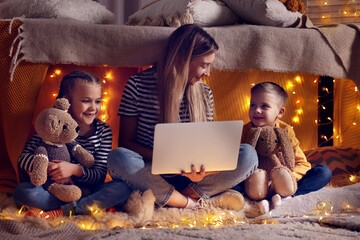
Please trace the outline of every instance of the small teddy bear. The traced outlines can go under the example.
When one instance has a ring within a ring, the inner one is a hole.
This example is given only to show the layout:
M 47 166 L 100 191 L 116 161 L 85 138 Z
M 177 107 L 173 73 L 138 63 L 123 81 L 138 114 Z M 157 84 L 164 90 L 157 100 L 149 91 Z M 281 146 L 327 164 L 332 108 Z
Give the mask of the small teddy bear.
M 33 170 L 30 177 L 31 183 L 38 186 L 42 186 L 60 200 L 66 202 L 71 202 L 79 199 L 82 193 L 80 188 L 75 185 L 71 185 L 59 184 L 51 180 L 47 173 L 48 165 L 51 160 L 60 160 L 70 162 L 72 156 L 83 166 L 87 168 L 91 167 L 94 163 L 94 157 L 87 151 L 74 141 L 78 135 L 79 127 L 77 123 L 67 111 L 70 106 L 69 101 L 65 98 L 61 98 L 56 100 L 55 106 L 44 110 L 38 115 L 35 121 L 35 129 L 38 135 L 42 140 L 40 146 L 36 149 L 33 160 Z
M 245 181 L 245 192 L 252 200 L 261 200 L 267 197 L 269 190 L 269 183 L 271 180 L 273 191 L 283 197 L 290 196 L 296 192 L 297 188 L 297 182 L 291 171 L 294 171 L 295 163 L 295 159 L 293 149 L 289 138 L 287 132 L 283 129 L 275 127 L 269 127 L 265 126 L 263 127 L 256 127 L 251 129 L 248 136 L 248 143 L 254 147 L 257 152 L 259 161 L 258 169 Z
M 289 11 L 293 12 L 297 12 L 297 11 L 303 14 L 307 13 L 306 12 L 306 8 L 304 3 L 300 0 L 280 0 L 280 2 L 284 4 Z

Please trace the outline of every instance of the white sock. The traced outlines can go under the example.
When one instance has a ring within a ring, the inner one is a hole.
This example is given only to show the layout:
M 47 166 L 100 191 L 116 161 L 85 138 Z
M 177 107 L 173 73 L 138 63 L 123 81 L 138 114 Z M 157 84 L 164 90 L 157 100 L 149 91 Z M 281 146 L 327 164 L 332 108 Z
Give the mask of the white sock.
M 187 203 L 185 207 L 185 208 L 190 209 L 194 208 L 198 206 L 197 201 L 196 201 L 193 199 L 189 197 L 187 197 Z
M 275 207 L 279 206 L 280 204 L 281 206 L 282 199 L 280 195 L 278 194 L 276 194 L 272 196 L 272 199 L 271 199 L 274 206 Z
M 261 214 L 265 214 L 269 212 L 269 204 L 268 200 L 265 199 L 263 200 L 259 202 L 258 201 L 258 206 Z
M 285 201 L 293 198 L 291 197 L 293 196 L 286 196 L 288 197 L 283 197 L 282 200 Z

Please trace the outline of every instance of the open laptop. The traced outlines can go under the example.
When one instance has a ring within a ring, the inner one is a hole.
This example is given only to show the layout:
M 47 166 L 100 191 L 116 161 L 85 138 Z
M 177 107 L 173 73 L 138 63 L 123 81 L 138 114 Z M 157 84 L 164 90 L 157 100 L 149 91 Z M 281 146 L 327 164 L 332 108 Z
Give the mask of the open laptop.
M 183 169 L 186 173 L 191 171 L 191 163 L 195 166 L 198 172 L 202 163 L 207 171 L 219 171 L 232 170 L 237 167 L 238 157 L 243 127 L 243 120 L 237 120 L 235 121 L 196 122 L 188 123 L 171 123 L 159 124 L 155 125 L 153 152 L 152 167 L 152 174 L 179 174 Z

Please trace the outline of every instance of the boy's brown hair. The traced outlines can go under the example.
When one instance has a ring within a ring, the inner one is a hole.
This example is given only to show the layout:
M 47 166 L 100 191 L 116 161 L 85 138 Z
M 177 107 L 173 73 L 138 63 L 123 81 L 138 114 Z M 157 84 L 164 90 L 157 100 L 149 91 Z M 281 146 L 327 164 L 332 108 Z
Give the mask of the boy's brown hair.
M 285 107 L 287 99 L 288 99 L 288 95 L 284 89 L 282 87 L 275 83 L 271 82 L 264 82 L 256 84 L 254 87 L 251 88 L 251 95 L 253 95 L 255 93 L 260 91 L 276 95 L 280 97 L 279 102 L 281 103 L 282 107 Z

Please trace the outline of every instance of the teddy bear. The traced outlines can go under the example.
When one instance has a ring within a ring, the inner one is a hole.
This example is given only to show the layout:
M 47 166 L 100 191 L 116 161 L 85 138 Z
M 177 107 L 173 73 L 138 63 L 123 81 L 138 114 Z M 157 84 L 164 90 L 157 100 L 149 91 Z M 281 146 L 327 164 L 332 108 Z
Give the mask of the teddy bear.
M 290 196 L 296 192 L 297 188 L 297 182 L 292 172 L 295 166 L 295 157 L 291 142 L 286 131 L 282 128 L 263 126 L 265 127 L 255 127 L 250 129 L 247 142 L 254 147 L 257 152 L 259 161 L 258 169 L 248 178 L 245 180 L 245 192 L 252 200 L 261 200 L 265 198 L 270 194 L 278 194 L 283 197 Z M 269 182 L 271 181 L 273 189 L 269 190 Z
M 280 0 L 280 2 L 284 4 L 289 11 L 293 12 L 297 12 L 297 11 L 301 13 L 301 14 L 305 14 L 306 12 L 306 8 L 304 3 L 300 0 Z
M 35 121 L 35 129 L 38 135 L 42 140 L 40 146 L 36 149 L 33 160 L 33 169 L 30 176 L 30 179 L 33 185 L 42 186 L 48 191 L 60 200 L 64 202 L 71 202 L 77 200 L 81 197 L 82 193 L 81 189 L 77 186 L 72 184 L 60 184 L 51 180 L 47 173 L 48 165 L 51 160 L 60 160 L 70 162 L 73 156 L 83 167 L 90 168 L 94 163 L 94 157 L 86 150 L 74 141 L 78 135 L 79 127 L 77 123 L 67 111 L 71 105 L 65 97 L 57 99 L 53 108 L 46 109 L 39 113 Z

